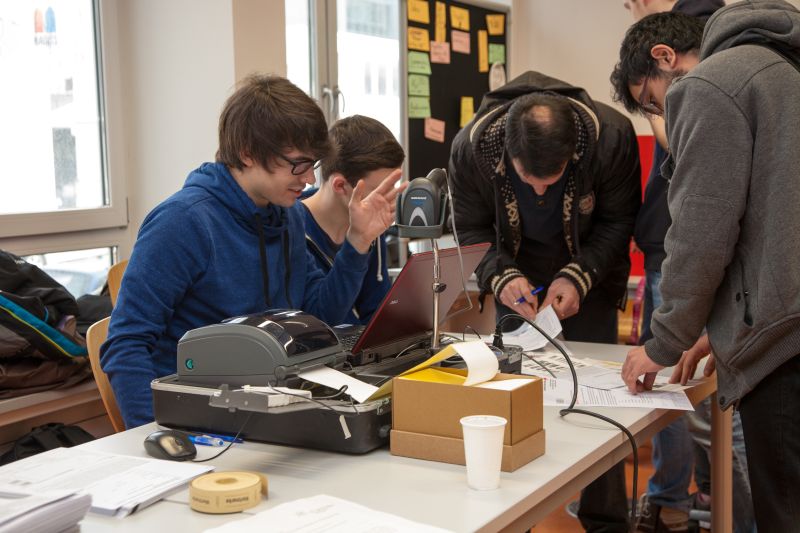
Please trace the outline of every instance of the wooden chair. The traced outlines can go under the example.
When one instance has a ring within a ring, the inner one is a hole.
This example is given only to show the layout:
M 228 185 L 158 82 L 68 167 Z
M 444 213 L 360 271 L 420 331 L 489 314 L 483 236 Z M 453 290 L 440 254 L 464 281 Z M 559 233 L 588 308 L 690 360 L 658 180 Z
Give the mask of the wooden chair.
M 101 367 L 99 358 L 100 356 L 100 347 L 107 337 L 110 316 L 95 323 L 88 329 L 86 337 L 88 352 L 93 373 L 101 398 L 113 427 L 116 432 L 120 432 L 126 429 L 115 398 L 114 393 L 107 376 Z
M 128 260 L 123 260 L 111 266 L 108 273 L 108 284 L 112 305 L 112 306 L 116 306 L 116 301 L 120 288 L 124 272 L 127 266 Z

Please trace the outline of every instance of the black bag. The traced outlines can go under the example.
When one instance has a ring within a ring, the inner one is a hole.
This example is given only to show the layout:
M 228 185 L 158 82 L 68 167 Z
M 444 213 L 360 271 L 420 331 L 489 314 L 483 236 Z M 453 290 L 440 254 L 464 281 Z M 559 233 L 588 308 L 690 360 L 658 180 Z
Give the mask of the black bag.
M 76 333 L 76 316 L 79 312 L 78 304 L 73 296 L 61 285 L 39 268 L 8 252 L 0 251 L 0 399 L 8 398 L 55 388 L 71 386 L 91 376 L 91 370 L 83 337 Z
M 11 449 L 0 457 L 0 466 L 49 450 L 62 447 L 69 447 L 95 440 L 94 436 L 78 426 L 58 423 L 50 423 L 35 428 L 30 432 L 16 440 Z

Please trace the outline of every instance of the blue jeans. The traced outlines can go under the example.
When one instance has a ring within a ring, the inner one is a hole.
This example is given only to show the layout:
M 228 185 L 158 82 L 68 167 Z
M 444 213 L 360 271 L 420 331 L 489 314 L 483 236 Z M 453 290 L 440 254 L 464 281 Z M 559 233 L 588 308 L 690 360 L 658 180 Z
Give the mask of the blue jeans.
M 696 411 L 678 419 L 654 436 L 652 457 L 654 472 L 648 483 L 648 499 L 659 506 L 688 511 L 692 501 L 688 493 L 694 465 L 695 481 L 700 491 L 710 495 L 710 399 L 696 405 Z M 735 412 L 733 418 L 733 506 L 734 532 L 739 533 L 752 533 L 755 529 L 754 516 L 740 413 Z M 661 305 L 662 301 L 659 285 L 662 272 L 647 270 L 645 274 L 645 300 L 643 310 L 641 344 L 653 337 L 650 328 L 653 311 Z

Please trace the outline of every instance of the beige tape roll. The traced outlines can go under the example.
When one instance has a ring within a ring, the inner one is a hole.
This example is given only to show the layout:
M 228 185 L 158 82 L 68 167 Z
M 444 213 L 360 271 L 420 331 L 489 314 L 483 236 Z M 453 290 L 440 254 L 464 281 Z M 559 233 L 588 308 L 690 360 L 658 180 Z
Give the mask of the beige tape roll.
M 267 479 L 265 475 L 251 472 L 218 472 L 206 474 L 196 478 L 191 482 L 189 490 L 191 508 L 197 511 L 206 513 L 219 514 L 240 512 L 253 507 L 260 502 L 262 494 L 267 495 Z

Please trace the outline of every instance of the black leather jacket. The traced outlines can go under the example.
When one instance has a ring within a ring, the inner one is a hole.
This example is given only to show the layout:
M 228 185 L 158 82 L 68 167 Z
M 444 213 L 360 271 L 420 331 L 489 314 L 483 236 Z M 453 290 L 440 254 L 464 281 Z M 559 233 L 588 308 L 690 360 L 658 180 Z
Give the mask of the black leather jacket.
M 503 87 L 487 94 L 473 120 L 457 134 L 452 145 L 450 167 L 453 184 L 455 221 L 462 244 L 490 242 L 492 246 L 476 271 L 482 292 L 498 296 L 507 282 L 523 274 L 526 265 L 518 265 L 516 261 L 521 240 L 521 224 L 513 188 L 508 186 L 502 147 L 495 146 L 498 136 L 504 141 L 504 123 L 510 105 L 516 97 L 536 91 L 548 92 L 568 98 L 580 121 L 578 156 L 566 187 L 563 204 L 564 234 L 572 259 L 554 277 L 565 277 L 574 283 L 582 300 L 589 291 L 599 287 L 623 306 L 630 267 L 629 246 L 634 223 L 641 201 L 640 165 L 636 137 L 630 121 L 611 107 L 591 100 L 584 90 L 536 72 L 526 72 Z

